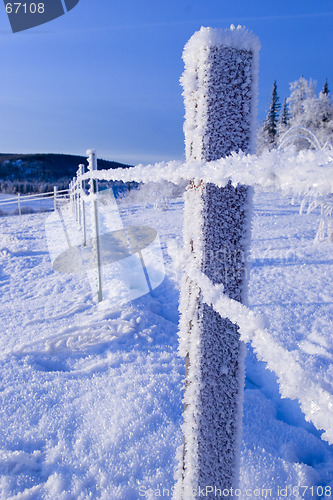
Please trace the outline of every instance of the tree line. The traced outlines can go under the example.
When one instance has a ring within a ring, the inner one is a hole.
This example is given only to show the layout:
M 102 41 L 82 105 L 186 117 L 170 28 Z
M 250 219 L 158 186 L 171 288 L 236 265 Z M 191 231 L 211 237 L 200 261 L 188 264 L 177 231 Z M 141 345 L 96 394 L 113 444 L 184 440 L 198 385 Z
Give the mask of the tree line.
M 37 154 L 8 154 L 0 153 L 0 192 L 12 194 L 17 193 L 25 194 L 30 193 L 38 193 L 53 190 L 53 186 L 57 186 L 58 190 L 67 189 L 70 181 L 76 173 L 79 164 L 87 164 L 87 158 L 82 156 L 65 154 L 39 153 Z M 116 162 L 102 159 L 98 159 L 98 169 L 130 168 L 130 166 Z
M 266 117 L 258 131 L 257 149 L 258 155 L 265 150 L 271 150 L 278 147 L 283 137 L 287 131 L 293 127 L 304 127 L 316 136 L 321 146 L 329 144 L 333 145 L 333 103 L 330 97 L 330 92 L 328 87 L 327 78 L 322 89 L 317 96 L 315 89 L 317 84 L 312 80 L 307 80 L 302 76 L 299 80 L 295 81 L 290 84 L 290 96 L 284 99 L 282 106 L 277 91 L 277 83 L 275 80 L 272 89 L 271 98 Z M 299 150 L 311 147 L 311 143 L 300 136 L 293 142 Z

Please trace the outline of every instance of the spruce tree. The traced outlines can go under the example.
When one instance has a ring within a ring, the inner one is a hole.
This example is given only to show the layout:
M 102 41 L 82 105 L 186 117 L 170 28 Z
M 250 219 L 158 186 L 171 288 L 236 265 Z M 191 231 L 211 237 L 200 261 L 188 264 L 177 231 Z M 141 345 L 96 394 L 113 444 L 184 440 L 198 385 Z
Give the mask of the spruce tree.
M 328 86 L 327 78 L 326 78 L 322 92 L 322 94 L 329 95 L 329 91 Z
M 287 131 L 289 129 L 290 115 L 287 102 L 287 99 L 285 98 L 282 106 L 280 118 L 277 128 L 276 141 L 275 141 L 277 146 L 282 137 Z
M 258 152 L 261 152 L 265 149 L 271 150 L 276 146 L 278 125 L 279 115 L 279 111 L 281 107 L 279 102 L 279 98 L 277 92 L 277 83 L 275 79 L 273 86 L 270 105 L 267 116 L 259 132 L 258 137 Z
M 290 119 L 290 116 L 287 103 L 287 99 L 285 98 L 283 103 L 281 115 L 280 120 L 280 124 L 285 127 L 287 127 Z

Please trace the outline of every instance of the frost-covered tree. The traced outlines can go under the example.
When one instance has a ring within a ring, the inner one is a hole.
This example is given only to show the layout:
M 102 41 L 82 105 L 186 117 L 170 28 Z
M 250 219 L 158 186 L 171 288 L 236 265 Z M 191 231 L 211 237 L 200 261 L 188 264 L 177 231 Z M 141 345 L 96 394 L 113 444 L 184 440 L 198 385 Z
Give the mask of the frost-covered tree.
M 290 85 L 291 93 L 287 101 L 291 115 L 289 122 L 289 127 L 305 127 L 315 134 L 322 146 L 327 142 L 332 142 L 333 136 L 333 104 L 329 96 L 328 89 L 328 85 L 326 81 L 323 89 L 317 97 L 315 90 L 316 82 L 311 80 L 307 81 L 303 76 L 298 81 L 294 82 Z M 297 147 L 301 149 L 310 147 L 309 141 L 297 140 Z
M 316 83 L 311 79 L 308 81 L 302 76 L 299 80 L 295 81 L 290 84 L 290 88 L 291 92 L 289 97 L 287 98 L 287 102 L 291 116 L 289 126 L 302 126 L 308 128 L 312 121 L 311 116 L 306 113 L 305 107 L 305 103 L 311 100 L 316 98 L 315 89 Z
M 277 147 L 286 132 L 292 128 L 302 127 L 308 130 L 315 135 L 318 140 L 310 141 L 301 137 L 302 136 L 314 137 L 303 130 L 297 134 L 297 130 L 290 136 L 298 149 L 307 149 L 318 143 L 317 147 L 323 146 L 328 143 L 333 144 L 333 103 L 330 97 L 327 78 L 321 91 L 318 96 L 315 91 L 316 82 L 312 80 L 307 80 L 302 76 L 299 80 L 295 81 L 290 84 L 290 96 L 284 100 L 279 121 L 277 119 L 280 106 L 278 101 L 276 81 L 274 82 L 270 107 L 266 118 L 258 134 L 258 145 L 257 150 L 259 154 L 264 150 L 270 150 Z
M 328 94 L 322 90 L 317 98 L 311 99 L 305 102 L 305 112 L 308 117 L 309 122 L 311 116 L 311 123 L 309 127 L 315 134 L 323 147 L 327 143 L 333 144 L 333 103 Z
M 267 116 L 262 126 L 259 131 L 258 136 L 258 152 L 261 152 L 266 149 L 270 150 L 276 147 L 278 125 L 279 119 L 279 113 L 281 106 L 279 102 L 279 98 L 277 92 L 277 83 L 278 82 L 274 81 L 272 91 L 270 104 Z

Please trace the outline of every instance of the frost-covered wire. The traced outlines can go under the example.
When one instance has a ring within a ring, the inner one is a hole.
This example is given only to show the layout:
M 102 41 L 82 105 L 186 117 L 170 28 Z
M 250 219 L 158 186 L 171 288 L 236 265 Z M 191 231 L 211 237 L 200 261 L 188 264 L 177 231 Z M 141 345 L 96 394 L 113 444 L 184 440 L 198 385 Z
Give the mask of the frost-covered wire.
M 223 285 L 213 285 L 210 280 L 193 265 L 189 264 L 186 268 L 186 274 L 191 277 L 195 284 L 201 291 L 203 301 L 209 305 L 223 317 L 227 317 L 231 322 L 238 325 L 241 340 L 245 342 L 251 342 L 258 359 L 265 362 L 270 370 L 276 373 L 278 380 L 282 397 L 298 400 L 307 420 L 312 422 L 319 429 L 325 429 L 322 437 L 333 445 L 333 422 L 331 417 L 333 409 L 333 395 L 323 387 L 319 381 L 314 380 L 312 375 L 302 368 L 295 357 L 294 353 L 288 351 L 274 339 L 267 327 L 267 321 L 264 315 L 257 315 L 245 305 L 229 298 L 223 292 Z
M 266 151 L 260 156 L 241 153 L 235 153 L 215 161 L 208 162 L 200 161 L 192 162 L 172 161 L 146 165 L 140 164 L 132 168 L 122 169 L 98 170 L 86 173 L 82 176 L 82 180 L 91 178 L 108 181 L 139 182 L 159 182 L 165 180 L 176 184 L 192 180 L 198 184 L 202 181 L 216 184 L 219 188 L 227 185 L 230 180 L 234 186 L 240 184 L 263 188 L 269 190 L 278 190 L 285 194 L 316 197 L 333 193 L 333 152 L 329 150 L 322 150 L 318 151 L 306 150 L 298 152 L 294 149 L 290 149 Z

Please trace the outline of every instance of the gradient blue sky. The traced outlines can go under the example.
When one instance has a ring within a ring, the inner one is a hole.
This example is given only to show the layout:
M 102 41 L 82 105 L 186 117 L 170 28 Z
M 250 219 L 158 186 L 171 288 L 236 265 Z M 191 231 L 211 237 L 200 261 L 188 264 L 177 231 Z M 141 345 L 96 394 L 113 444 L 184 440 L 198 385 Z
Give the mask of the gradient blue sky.
M 1 68 L 0 89 L 0 152 L 50 152 L 84 154 L 87 148 L 97 148 L 98 156 L 131 164 L 183 158 L 184 154 L 183 119 L 184 111 L 179 78 L 183 72 L 182 49 L 191 35 L 202 26 L 226 28 L 232 23 L 244 25 L 258 35 L 262 45 L 260 60 L 258 121 L 264 118 L 270 97 L 273 80 L 277 80 L 281 102 L 289 93 L 289 83 L 302 76 L 318 81 L 317 90 L 321 89 L 326 77 L 333 92 L 332 52 L 333 48 L 333 0 L 179 0 L 80 0 L 79 4 L 67 14 L 40 27 L 12 35 L 4 7 L 0 5 L 0 64 Z

